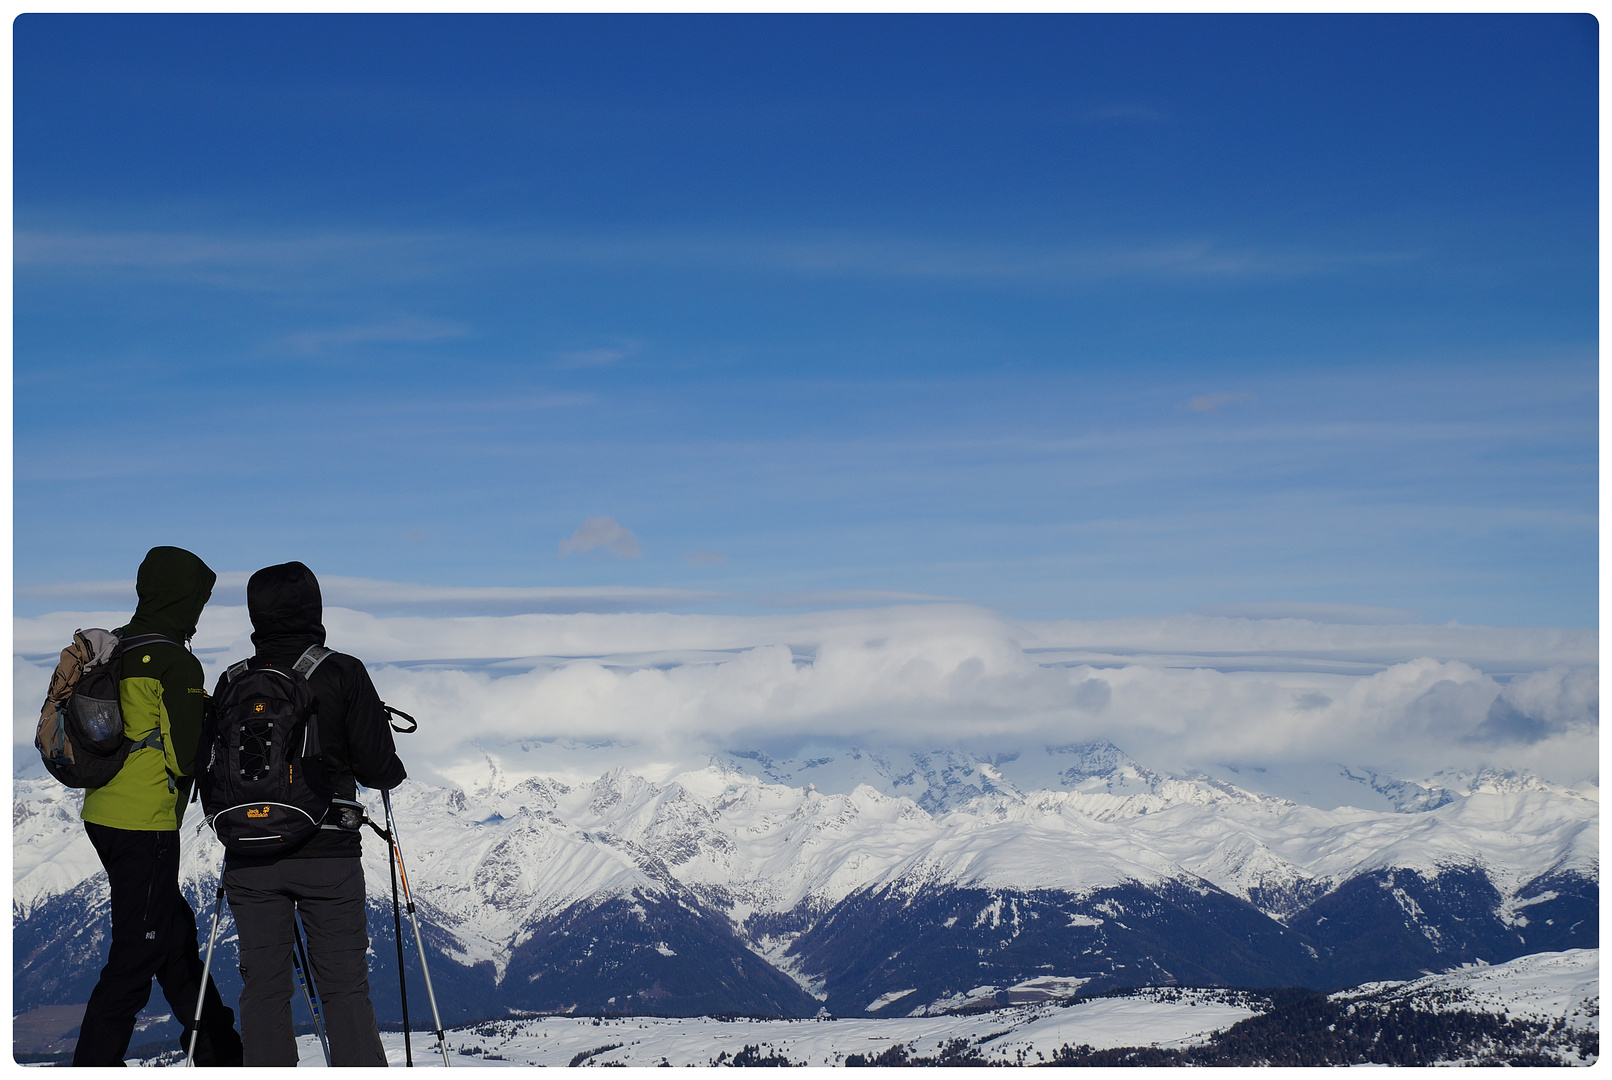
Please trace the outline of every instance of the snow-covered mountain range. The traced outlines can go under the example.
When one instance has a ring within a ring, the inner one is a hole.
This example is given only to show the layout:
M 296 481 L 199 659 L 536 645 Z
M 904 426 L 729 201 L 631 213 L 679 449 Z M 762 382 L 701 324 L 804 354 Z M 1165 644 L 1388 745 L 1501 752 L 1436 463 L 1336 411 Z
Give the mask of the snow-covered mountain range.
M 1406 781 L 1358 769 L 1340 772 L 1375 808 L 1307 806 L 1207 776 L 1156 773 L 1109 743 L 1087 743 L 1005 760 L 954 750 L 902 754 L 856 750 L 786 760 L 751 751 L 717 755 L 707 767 L 652 779 L 618 766 L 590 780 L 515 774 L 492 757 L 483 776 L 456 789 L 407 782 L 393 795 L 446 1021 L 547 1010 L 615 1014 L 925 1015 L 1149 984 L 1342 987 L 1554 950 L 1598 946 L 1598 791 L 1496 773 Z M 15 780 L 14 785 L 14 985 L 18 1010 L 85 1000 L 104 952 L 105 879 L 76 819 L 77 796 L 47 780 Z M 396 986 L 385 850 L 366 844 L 377 986 Z M 183 874 L 201 916 L 210 904 L 222 849 L 187 821 Z M 219 962 L 227 996 L 235 959 L 228 941 Z M 397 1007 L 377 992 L 381 1014 Z

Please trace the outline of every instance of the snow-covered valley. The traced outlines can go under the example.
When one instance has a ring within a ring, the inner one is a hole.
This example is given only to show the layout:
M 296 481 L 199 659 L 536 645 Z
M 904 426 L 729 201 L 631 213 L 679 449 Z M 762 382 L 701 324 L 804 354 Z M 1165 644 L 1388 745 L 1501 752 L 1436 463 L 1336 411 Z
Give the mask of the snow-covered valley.
M 1068 1003 L 1040 1003 L 958 1015 L 894 1019 L 612 1018 L 542 1017 L 495 1020 L 449 1030 L 445 1039 L 453 1067 L 760 1064 L 843 1065 L 854 1055 L 864 1060 L 902 1056 L 916 1063 L 943 1059 L 972 1064 L 1039 1064 L 1057 1060 L 1061 1052 L 1142 1050 L 1195 1053 L 1208 1061 L 1252 1040 L 1246 1033 L 1227 1030 L 1254 1017 L 1277 1020 L 1284 1011 L 1296 1017 L 1336 1007 L 1360 1017 L 1393 1005 L 1435 1031 L 1440 1017 L 1505 1023 L 1502 1036 L 1466 1036 L 1455 1023 L 1424 1063 L 1469 1064 L 1509 1062 L 1591 1064 L 1598 1055 L 1598 949 L 1532 955 L 1501 965 L 1470 968 L 1402 983 L 1373 984 L 1304 1003 L 1280 1003 L 1254 992 L 1166 988 L 1133 991 Z M 411 1038 L 414 1064 L 430 1068 L 442 1064 L 432 1033 L 416 1031 Z M 403 1034 L 389 1031 L 382 1035 L 392 1065 L 404 1064 Z M 312 1035 L 301 1038 L 302 1065 L 323 1064 L 318 1042 Z M 1365 1061 L 1392 1062 L 1387 1050 L 1358 1046 L 1354 1051 Z M 1265 1062 L 1292 1063 L 1276 1040 L 1271 1040 Z M 141 1063 L 169 1064 L 173 1054 Z

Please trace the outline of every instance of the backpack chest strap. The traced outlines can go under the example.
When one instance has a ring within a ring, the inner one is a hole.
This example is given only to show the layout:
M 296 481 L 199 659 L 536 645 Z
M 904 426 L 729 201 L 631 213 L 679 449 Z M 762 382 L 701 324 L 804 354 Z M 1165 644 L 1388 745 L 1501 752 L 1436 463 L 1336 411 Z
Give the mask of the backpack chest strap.
M 130 753 L 146 748 L 153 748 L 161 750 L 165 747 L 160 728 L 151 732 L 143 738 L 133 743 L 130 748 Z

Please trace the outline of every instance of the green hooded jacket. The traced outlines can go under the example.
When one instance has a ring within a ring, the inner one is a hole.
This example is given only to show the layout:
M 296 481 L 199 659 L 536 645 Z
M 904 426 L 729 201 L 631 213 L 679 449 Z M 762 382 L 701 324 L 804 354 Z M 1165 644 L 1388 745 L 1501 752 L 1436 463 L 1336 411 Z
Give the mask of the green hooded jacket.
M 137 572 L 137 611 L 120 633 L 126 638 L 157 633 L 174 642 L 154 642 L 124 653 L 119 694 L 126 735 L 135 741 L 161 729 L 164 747 L 135 750 L 109 784 L 86 790 L 81 817 L 86 821 L 117 828 L 142 831 L 177 830 L 182 816 L 207 702 L 202 665 L 184 645 L 194 634 L 199 616 L 210 595 L 217 576 L 198 556 L 177 547 L 156 547 L 148 553 Z

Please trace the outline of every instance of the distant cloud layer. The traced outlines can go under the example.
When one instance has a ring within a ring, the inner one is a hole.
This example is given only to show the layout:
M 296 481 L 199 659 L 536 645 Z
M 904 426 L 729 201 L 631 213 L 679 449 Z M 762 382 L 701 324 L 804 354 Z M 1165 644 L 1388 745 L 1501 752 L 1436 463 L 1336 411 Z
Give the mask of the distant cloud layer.
M 561 736 L 632 741 L 676 755 L 793 740 L 1012 748 L 1104 737 L 1161 768 L 1337 762 L 1418 778 L 1449 767 L 1525 768 L 1555 779 L 1582 781 L 1598 770 L 1598 645 L 1595 631 L 1351 624 L 1193 616 L 1090 622 L 1016 622 L 975 606 L 934 604 L 773 616 L 597 614 L 385 618 L 337 606 L 325 610 L 331 644 L 368 660 L 383 698 L 421 718 L 421 731 L 406 747 L 419 769 L 449 771 L 524 740 Z M 112 625 L 121 615 L 69 612 L 15 620 L 15 741 L 23 764 L 54 655 L 79 625 Z M 196 646 L 210 674 L 251 650 L 245 609 L 214 605 L 205 611 Z
M 509 586 L 443 586 L 319 574 L 321 592 L 325 605 L 382 614 L 489 615 L 524 613 L 555 613 L 636 611 L 696 606 L 728 599 L 728 594 L 715 591 L 652 587 L 606 586 L 515 587 Z M 48 606 L 96 610 L 132 608 L 137 600 L 133 578 L 93 582 L 59 583 L 15 587 L 13 597 L 33 604 L 36 609 Z M 210 611 L 244 604 L 248 571 L 221 571 L 213 590 Z
M 559 550 L 562 555 L 603 550 L 624 558 L 641 557 L 643 553 L 639 542 L 633 533 L 608 516 L 598 516 L 587 519 L 571 536 L 560 541 Z

